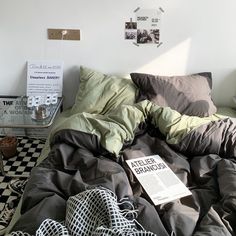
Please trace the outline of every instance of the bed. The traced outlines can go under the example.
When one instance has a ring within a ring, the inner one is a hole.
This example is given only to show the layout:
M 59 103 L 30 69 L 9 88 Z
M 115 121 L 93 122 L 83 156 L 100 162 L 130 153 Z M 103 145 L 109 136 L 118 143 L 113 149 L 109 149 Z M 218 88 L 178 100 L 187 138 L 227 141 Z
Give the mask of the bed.
M 11 231 L 9 235 L 157 235 L 165 236 L 199 235 L 236 235 L 236 113 L 233 109 L 217 108 L 213 102 L 211 96 L 212 81 L 211 73 L 201 73 L 184 76 L 161 76 L 137 73 L 131 73 L 131 79 L 120 78 L 104 74 L 85 67 L 80 67 L 80 85 L 73 107 L 62 114 L 49 134 L 46 145 L 37 165 L 32 171 L 15 217 L 11 224 Z M 126 160 L 148 156 L 156 154 L 160 156 L 192 193 L 191 195 L 169 202 L 155 206 L 150 199 L 127 165 Z

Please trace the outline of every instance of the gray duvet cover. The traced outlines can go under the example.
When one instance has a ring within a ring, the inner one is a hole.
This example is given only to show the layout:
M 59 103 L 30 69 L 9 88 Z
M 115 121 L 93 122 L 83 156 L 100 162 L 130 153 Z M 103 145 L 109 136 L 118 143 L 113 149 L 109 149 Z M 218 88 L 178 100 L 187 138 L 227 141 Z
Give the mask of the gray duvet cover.
M 80 113 L 73 115 L 64 123 L 53 129 L 51 136 L 51 150 L 47 158 L 39 165 L 33 169 L 31 176 L 25 189 L 21 211 L 22 215 L 13 228 L 13 232 L 20 231 L 35 235 L 38 228 L 43 221 L 48 218 L 61 222 L 65 220 L 66 204 L 68 198 L 91 188 L 104 187 L 114 192 L 118 200 L 128 197 L 137 211 L 137 229 L 139 224 L 147 231 L 151 231 L 157 235 L 174 235 L 178 236 L 185 235 L 236 235 L 236 124 L 232 119 L 221 117 L 202 118 L 183 116 L 168 108 L 159 107 L 147 101 L 131 106 L 123 106 L 105 116 Z M 175 173 L 191 191 L 192 195 L 170 202 L 156 206 L 154 206 L 142 187 L 127 166 L 125 160 L 155 154 L 159 154 Z

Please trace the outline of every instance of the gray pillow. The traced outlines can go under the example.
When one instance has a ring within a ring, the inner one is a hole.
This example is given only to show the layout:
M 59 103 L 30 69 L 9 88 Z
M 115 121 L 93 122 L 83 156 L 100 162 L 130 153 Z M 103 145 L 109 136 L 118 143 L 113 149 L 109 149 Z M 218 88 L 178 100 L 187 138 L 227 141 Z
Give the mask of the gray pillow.
M 140 101 L 146 99 L 151 101 L 158 105 L 163 106 L 167 106 L 183 114 L 195 116 L 204 117 L 209 116 L 215 113 L 217 109 L 212 100 L 211 94 L 212 84 L 212 77 L 210 72 L 203 72 L 203 73 L 181 76 L 161 76 L 148 74 L 136 73 L 132 73 L 130 74 L 133 81 L 139 89 L 139 92 L 136 101 Z

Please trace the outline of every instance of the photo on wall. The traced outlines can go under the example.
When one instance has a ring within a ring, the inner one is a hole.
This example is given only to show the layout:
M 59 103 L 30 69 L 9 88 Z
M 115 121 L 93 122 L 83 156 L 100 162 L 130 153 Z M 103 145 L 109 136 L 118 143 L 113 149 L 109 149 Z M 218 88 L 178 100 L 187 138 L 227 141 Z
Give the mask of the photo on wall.
M 131 22 L 125 22 L 125 39 L 130 40 L 136 40 L 137 38 L 137 23 L 135 22 L 129 21 Z
M 127 40 L 132 40 L 135 45 L 137 46 L 147 44 L 152 44 L 157 45 L 158 48 L 162 43 L 160 40 L 160 32 L 161 20 L 161 16 L 164 11 L 160 6 L 159 9 L 140 9 L 139 7 L 134 11 L 135 13 L 135 21 L 132 21 L 132 18 L 130 18 L 130 21 L 125 22 L 125 26 L 124 39 Z
M 159 44 L 160 42 L 160 32 L 161 14 L 162 12 L 156 9 L 140 9 L 136 12 L 137 32 L 137 43 L 140 44 Z

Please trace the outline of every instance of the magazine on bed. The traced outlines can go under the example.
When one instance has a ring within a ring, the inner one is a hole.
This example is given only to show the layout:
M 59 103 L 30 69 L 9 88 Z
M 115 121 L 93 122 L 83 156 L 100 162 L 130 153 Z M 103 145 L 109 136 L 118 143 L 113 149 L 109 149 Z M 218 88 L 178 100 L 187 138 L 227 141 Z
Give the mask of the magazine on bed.
M 174 173 L 162 159 L 159 155 L 154 155 L 150 156 L 147 156 L 126 161 L 132 171 L 137 178 L 140 183 L 155 205 L 157 205 L 181 198 L 192 194 L 189 190 Z

